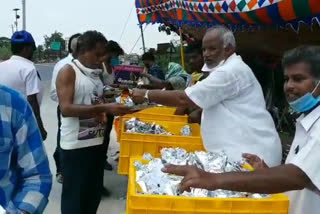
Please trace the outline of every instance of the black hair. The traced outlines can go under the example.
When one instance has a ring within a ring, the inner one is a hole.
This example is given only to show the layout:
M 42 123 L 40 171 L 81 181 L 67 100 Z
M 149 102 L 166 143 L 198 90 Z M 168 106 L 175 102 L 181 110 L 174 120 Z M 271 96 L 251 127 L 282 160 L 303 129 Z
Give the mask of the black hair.
M 118 56 L 120 55 L 124 55 L 124 51 L 118 43 L 112 40 L 110 40 L 107 45 L 106 48 L 107 46 L 107 51 L 113 53 L 114 53 Z
M 34 48 L 35 51 L 36 47 L 34 43 L 11 43 L 11 51 L 13 55 L 18 55 L 22 52 L 24 48 L 29 47 L 30 47 L 30 46 Z
M 188 44 L 188 46 L 187 46 L 185 51 L 187 55 L 188 54 L 195 53 L 195 52 L 201 54 L 202 56 L 202 42 L 200 41 L 195 41 L 193 42 Z
M 69 40 L 68 43 L 68 52 L 71 53 L 72 53 L 72 47 L 71 47 L 73 39 L 80 37 L 82 35 L 79 33 L 72 35 Z
M 282 64 L 283 68 L 285 68 L 292 65 L 300 63 L 305 63 L 311 66 L 311 71 L 312 75 L 316 78 L 320 78 L 320 46 L 309 46 L 305 45 L 307 46 L 300 46 L 294 49 L 287 51 L 284 55 L 282 60 Z
M 98 43 L 101 43 L 107 46 L 108 42 L 104 35 L 101 33 L 97 31 L 88 31 L 84 33 L 78 38 L 77 47 L 77 54 L 82 53 L 88 51 L 90 51 L 94 49 Z
M 142 56 L 142 60 L 148 60 L 155 61 L 155 57 L 152 53 L 148 52 L 144 53 Z

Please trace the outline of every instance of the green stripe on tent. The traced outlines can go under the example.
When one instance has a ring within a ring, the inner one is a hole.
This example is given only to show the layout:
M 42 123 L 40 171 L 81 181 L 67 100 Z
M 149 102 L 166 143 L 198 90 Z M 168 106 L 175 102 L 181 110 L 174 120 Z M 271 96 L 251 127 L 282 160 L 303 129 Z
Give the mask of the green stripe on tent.
M 146 17 L 146 22 L 151 22 L 152 21 L 152 17 L 153 13 L 149 13 L 151 14 L 147 14 Z
M 233 23 L 231 19 L 230 19 L 223 13 L 217 15 L 220 16 L 224 21 L 225 19 L 225 23 L 228 24 L 232 24 Z
M 294 9 L 296 14 L 296 17 L 299 18 L 312 16 L 312 12 L 310 8 L 309 1 L 307 0 L 292 0 Z
M 197 15 L 201 17 L 201 20 L 202 18 L 204 22 L 208 22 L 209 20 L 200 13 L 197 13 Z
M 182 19 L 185 20 L 189 20 L 188 17 L 188 15 L 186 11 L 184 10 L 182 10 L 182 16 L 183 14 Z
M 254 22 L 258 24 L 263 23 L 261 21 L 257 16 L 254 10 L 252 11 L 247 12 L 248 15 L 250 19 L 254 21 Z
M 141 1 L 141 5 L 143 9 L 145 7 L 145 3 L 144 0 L 139 0 Z

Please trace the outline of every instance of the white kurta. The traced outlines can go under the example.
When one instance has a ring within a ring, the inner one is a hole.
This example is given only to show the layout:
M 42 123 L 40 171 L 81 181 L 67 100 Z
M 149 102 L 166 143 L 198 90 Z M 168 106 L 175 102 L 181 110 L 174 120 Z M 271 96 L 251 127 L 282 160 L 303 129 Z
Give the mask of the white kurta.
M 242 157 L 242 153 L 251 153 L 262 157 L 269 166 L 275 166 L 280 164 L 282 151 L 280 140 L 271 116 L 267 111 L 261 87 L 250 68 L 243 62 L 240 56 L 234 54 L 225 61 L 214 68 L 208 77 L 194 86 L 186 89 L 185 91 L 188 97 L 196 104 L 203 109 L 201 129 L 203 138 L 204 145 L 207 151 L 225 151 L 229 157 L 235 160 L 240 160 Z

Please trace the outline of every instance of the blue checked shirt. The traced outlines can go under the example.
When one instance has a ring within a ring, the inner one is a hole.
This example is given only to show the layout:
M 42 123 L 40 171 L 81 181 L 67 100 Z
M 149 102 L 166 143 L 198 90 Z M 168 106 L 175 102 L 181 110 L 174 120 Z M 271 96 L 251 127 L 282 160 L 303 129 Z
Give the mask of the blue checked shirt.
M 31 214 L 42 214 L 48 202 L 48 198 L 51 188 L 52 182 L 52 178 L 47 157 L 36 122 L 31 109 L 26 100 L 17 92 L 4 86 L 0 85 L 0 205 L 10 214 L 22 213 L 21 210 L 25 211 Z

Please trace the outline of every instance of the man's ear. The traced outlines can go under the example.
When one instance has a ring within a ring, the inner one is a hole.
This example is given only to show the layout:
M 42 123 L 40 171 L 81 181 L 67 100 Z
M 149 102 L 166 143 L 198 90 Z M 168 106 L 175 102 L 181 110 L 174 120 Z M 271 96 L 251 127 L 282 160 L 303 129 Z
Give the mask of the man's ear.
M 226 56 L 228 56 L 232 55 L 235 51 L 235 49 L 232 45 L 228 44 L 225 48 L 225 52 Z

